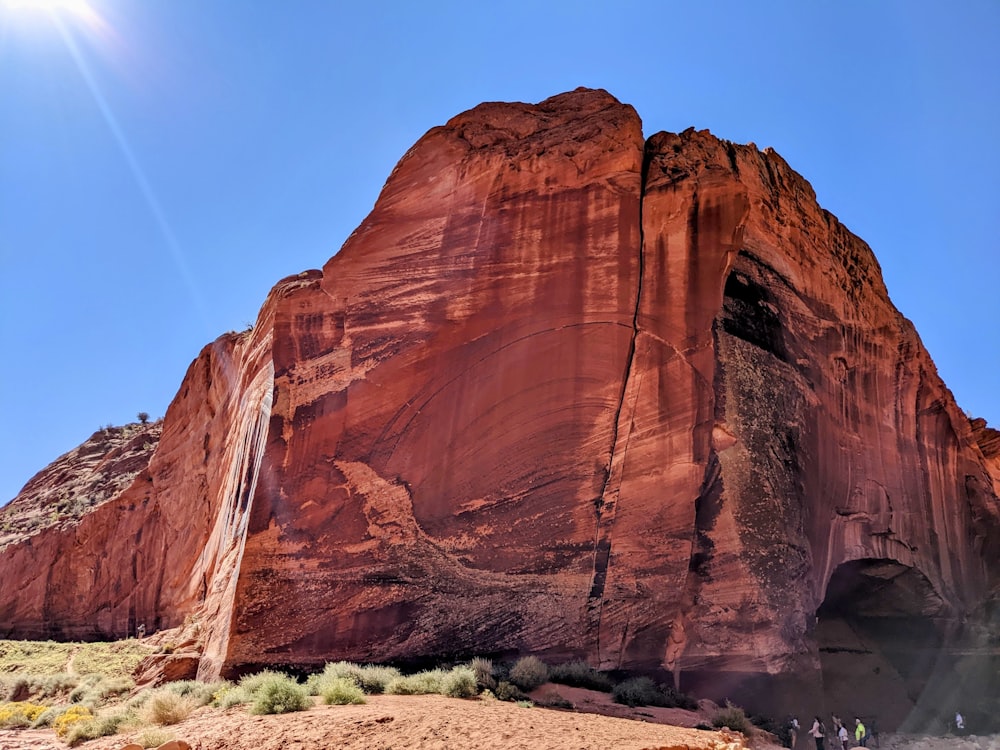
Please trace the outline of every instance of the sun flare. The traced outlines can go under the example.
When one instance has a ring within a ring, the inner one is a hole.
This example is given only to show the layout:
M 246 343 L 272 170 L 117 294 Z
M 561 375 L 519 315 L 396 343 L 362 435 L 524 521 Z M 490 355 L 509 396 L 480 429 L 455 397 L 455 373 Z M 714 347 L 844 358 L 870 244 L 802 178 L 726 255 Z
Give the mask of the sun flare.
M 61 18 L 83 23 L 87 27 L 95 31 L 106 31 L 102 17 L 93 8 L 87 0 L 0 0 L 0 10 L 6 11 L 11 15 L 17 14 L 26 16 L 42 14 L 57 22 Z
M 75 13 L 84 14 L 93 12 L 86 0 L 2 0 L 3 7 L 13 10 L 22 10 L 51 12 L 65 10 Z

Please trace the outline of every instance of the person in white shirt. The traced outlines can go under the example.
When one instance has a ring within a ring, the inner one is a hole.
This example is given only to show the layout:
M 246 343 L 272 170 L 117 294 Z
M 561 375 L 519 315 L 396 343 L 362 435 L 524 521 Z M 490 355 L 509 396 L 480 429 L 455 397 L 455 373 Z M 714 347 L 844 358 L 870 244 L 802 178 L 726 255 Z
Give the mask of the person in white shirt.
M 809 732 L 810 735 L 814 737 L 816 745 L 816 750 L 824 750 L 825 727 L 823 725 L 818 716 L 815 716 L 813 724 Z

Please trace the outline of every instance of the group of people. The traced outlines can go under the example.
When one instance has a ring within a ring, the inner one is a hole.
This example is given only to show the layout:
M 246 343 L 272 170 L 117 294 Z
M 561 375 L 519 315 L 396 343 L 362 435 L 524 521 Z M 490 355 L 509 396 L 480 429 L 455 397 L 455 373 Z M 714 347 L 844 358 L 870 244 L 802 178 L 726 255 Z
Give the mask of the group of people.
M 833 739 L 830 750 L 847 750 L 852 747 L 850 733 L 842 720 L 837 715 L 832 715 L 833 727 Z M 808 734 L 815 739 L 816 750 L 824 750 L 825 743 L 827 736 L 827 729 L 820 717 L 816 716 Z M 870 734 L 869 730 L 860 718 L 855 718 L 854 736 L 855 746 L 860 747 L 867 747 Z M 796 716 L 792 717 L 789 724 L 790 747 L 794 750 L 801 727 Z

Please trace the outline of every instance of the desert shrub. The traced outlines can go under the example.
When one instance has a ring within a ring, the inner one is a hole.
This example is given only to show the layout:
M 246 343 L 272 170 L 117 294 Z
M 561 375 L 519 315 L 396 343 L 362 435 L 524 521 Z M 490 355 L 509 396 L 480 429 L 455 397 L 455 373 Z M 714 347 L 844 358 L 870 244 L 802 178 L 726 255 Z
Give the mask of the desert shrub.
M 65 673 L 58 673 L 51 675 L 34 676 L 32 687 L 36 690 L 39 697 L 45 698 L 54 697 L 68 692 L 75 688 L 78 683 L 78 678 L 72 675 Z
M 727 701 L 726 707 L 718 710 L 712 718 L 712 726 L 716 728 L 727 728 L 733 731 L 740 732 L 746 736 L 750 736 L 751 732 L 751 724 L 742 708 L 738 707 Z
M 42 728 L 51 726 L 54 720 L 66 710 L 65 706 L 53 707 L 48 708 L 37 716 L 32 723 L 32 728 Z
M 380 694 L 384 693 L 387 685 L 394 679 L 400 676 L 399 670 L 393 667 L 380 665 L 366 665 L 360 669 L 360 672 L 356 678 L 363 691 L 368 694 Z
M 47 707 L 26 701 L 12 702 L 0 704 L 0 727 L 7 728 L 24 728 L 28 727 L 42 714 L 46 711 Z
M 500 681 L 497 686 L 495 693 L 495 697 L 499 700 L 504 701 L 512 701 L 514 702 L 524 700 L 526 697 L 522 691 L 515 685 L 506 681 Z
M 614 686 L 613 681 L 605 674 L 598 671 L 583 661 L 574 661 L 553 666 L 549 670 L 549 681 L 576 687 L 585 688 L 607 692 L 611 692 Z
M 22 700 L 28 697 L 32 694 L 31 683 L 27 675 L 18 675 L 13 677 L 4 678 L 0 684 L 0 697 L 9 702 L 14 702 Z
M 692 697 L 675 689 L 672 685 L 660 685 L 660 690 L 663 696 L 663 701 L 662 706 L 670 708 L 680 708 L 693 711 L 697 710 L 697 701 Z
M 663 694 L 649 677 L 634 677 L 621 682 L 612 689 L 613 700 L 617 703 L 632 707 L 653 705 L 658 706 L 663 704 L 664 698 Z
M 547 708 L 564 709 L 571 710 L 575 708 L 574 704 L 570 701 L 557 693 L 550 694 L 538 697 L 535 701 L 536 705 Z
M 65 738 L 73 727 L 77 724 L 90 721 L 93 717 L 92 712 L 85 706 L 75 705 L 69 707 L 52 721 L 52 725 L 58 737 Z
M 212 683 L 206 683 L 195 680 L 174 681 L 164 686 L 168 690 L 182 697 L 188 697 L 198 706 L 208 705 L 214 701 L 216 693 L 226 686 L 232 686 L 226 681 L 220 681 Z
M 441 694 L 456 698 L 470 698 L 476 696 L 479 691 L 476 674 L 470 666 L 457 666 L 444 675 L 441 681 Z
M 189 696 L 182 696 L 165 688 L 161 688 L 151 693 L 142 707 L 141 716 L 144 721 L 151 724 L 162 725 L 176 724 L 189 716 L 197 706 L 196 701 Z
M 23 701 L 32 698 L 40 699 L 51 698 L 66 693 L 74 688 L 77 684 L 77 678 L 64 673 L 54 674 L 16 674 L 5 677 L 0 677 L 0 697 L 10 701 Z
M 156 748 L 170 740 L 174 739 L 174 735 L 160 728 L 148 728 L 141 732 L 136 739 L 137 744 L 145 748 Z
M 439 669 L 433 669 L 406 676 L 401 676 L 390 681 L 385 690 L 386 694 L 405 695 L 430 694 L 441 693 L 441 687 L 445 672 Z
M 264 670 L 257 673 L 243 676 L 238 682 L 238 686 L 246 690 L 248 694 L 253 695 L 266 683 L 287 678 L 285 674 L 271 670 Z
M 327 681 L 345 678 L 352 680 L 367 694 L 380 694 L 385 692 L 388 684 L 393 680 L 401 676 L 399 670 L 393 667 L 380 665 L 359 665 L 342 661 L 327 664 L 321 674 L 312 676 L 306 683 L 312 694 L 322 694 L 323 686 Z
M 529 692 L 548 681 L 549 673 L 547 665 L 536 656 L 526 656 L 517 660 L 510 670 L 509 681 L 525 692 Z
M 474 673 L 478 687 L 483 690 L 488 690 L 492 691 L 496 689 L 497 683 L 494 673 L 494 666 L 492 661 L 488 659 L 480 657 L 474 657 L 469 664 Z
M 352 680 L 346 677 L 330 678 L 323 683 L 321 695 L 326 704 L 331 705 L 362 704 L 366 702 L 365 695 L 361 688 Z
M 95 684 L 92 689 L 92 695 L 99 701 L 104 701 L 108 698 L 118 696 L 128 692 L 135 687 L 133 680 L 125 677 L 111 677 L 103 679 Z
M 135 719 L 135 715 L 129 712 L 119 712 L 95 717 L 85 721 L 74 723 L 67 733 L 65 738 L 68 744 L 72 746 L 91 739 L 117 734 L 122 725 Z
M 516 706 L 523 708 L 534 708 L 534 703 L 530 700 L 520 700 L 516 702 Z
M 252 699 L 252 695 L 242 687 L 236 686 L 227 686 L 217 691 L 213 696 L 213 705 L 224 710 L 237 705 L 241 705 L 249 703 Z
M 277 675 L 273 673 L 268 678 L 255 684 L 255 688 L 252 692 L 252 698 L 250 712 L 256 714 L 281 714 L 303 710 L 308 707 L 310 703 L 307 691 L 292 678 L 285 675 Z

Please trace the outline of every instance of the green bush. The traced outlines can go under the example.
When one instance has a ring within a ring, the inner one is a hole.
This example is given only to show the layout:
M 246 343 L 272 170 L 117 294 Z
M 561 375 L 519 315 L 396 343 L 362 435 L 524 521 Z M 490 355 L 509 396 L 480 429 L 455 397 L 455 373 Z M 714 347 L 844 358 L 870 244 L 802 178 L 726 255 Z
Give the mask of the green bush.
M 331 678 L 324 682 L 321 694 L 326 704 L 331 705 L 362 704 L 366 702 L 365 694 L 359 686 L 352 680 L 346 677 Z
M 250 712 L 256 714 L 280 714 L 304 710 L 309 706 L 310 702 L 306 689 L 287 676 L 281 675 L 271 677 L 259 683 L 254 691 Z
M 480 692 L 475 671 L 470 666 L 457 666 L 445 675 L 441 682 L 441 693 L 447 696 L 457 698 L 469 698 L 474 697 Z
M 237 705 L 242 705 L 251 702 L 252 696 L 248 691 L 241 687 L 237 686 L 225 687 L 215 693 L 213 700 L 213 705 L 224 710 Z
M 548 681 L 549 673 L 547 665 L 536 656 L 527 656 L 518 659 L 510 670 L 509 681 L 525 692 L 529 692 Z
M 332 680 L 345 679 L 350 679 L 367 694 L 380 694 L 385 692 L 388 685 L 391 681 L 401 676 L 399 670 L 393 667 L 380 665 L 366 665 L 362 666 L 342 661 L 327 664 L 322 673 L 310 676 L 306 683 L 309 693 L 316 695 L 321 695 L 325 684 Z
M 500 681 L 496 687 L 495 696 L 498 700 L 515 702 L 524 700 L 526 697 L 522 691 L 515 685 L 506 681 Z
M 743 709 L 727 701 L 726 707 L 719 710 L 712 718 L 712 726 L 716 728 L 727 728 L 733 731 L 740 732 L 749 738 L 751 731 L 751 724 Z
M 661 706 L 664 702 L 663 694 L 649 677 L 634 677 L 621 682 L 612 689 L 613 700 L 617 703 L 632 707 L 643 706 Z
M 244 689 L 249 695 L 253 696 L 265 684 L 277 680 L 287 679 L 287 676 L 283 673 L 271 670 L 264 670 L 260 672 L 243 676 L 237 683 L 239 687 Z
M 549 670 L 549 681 L 576 687 L 598 690 L 604 692 L 612 692 L 614 685 L 613 681 L 605 674 L 598 671 L 583 661 L 574 661 L 553 666 Z
M 440 669 L 433 669 L 407 676 L 398 677 L 389 682 L 384 691 L 388 694 L 403 695 L 434 694 L 442 692 L 442 682 L 446 673 Z

